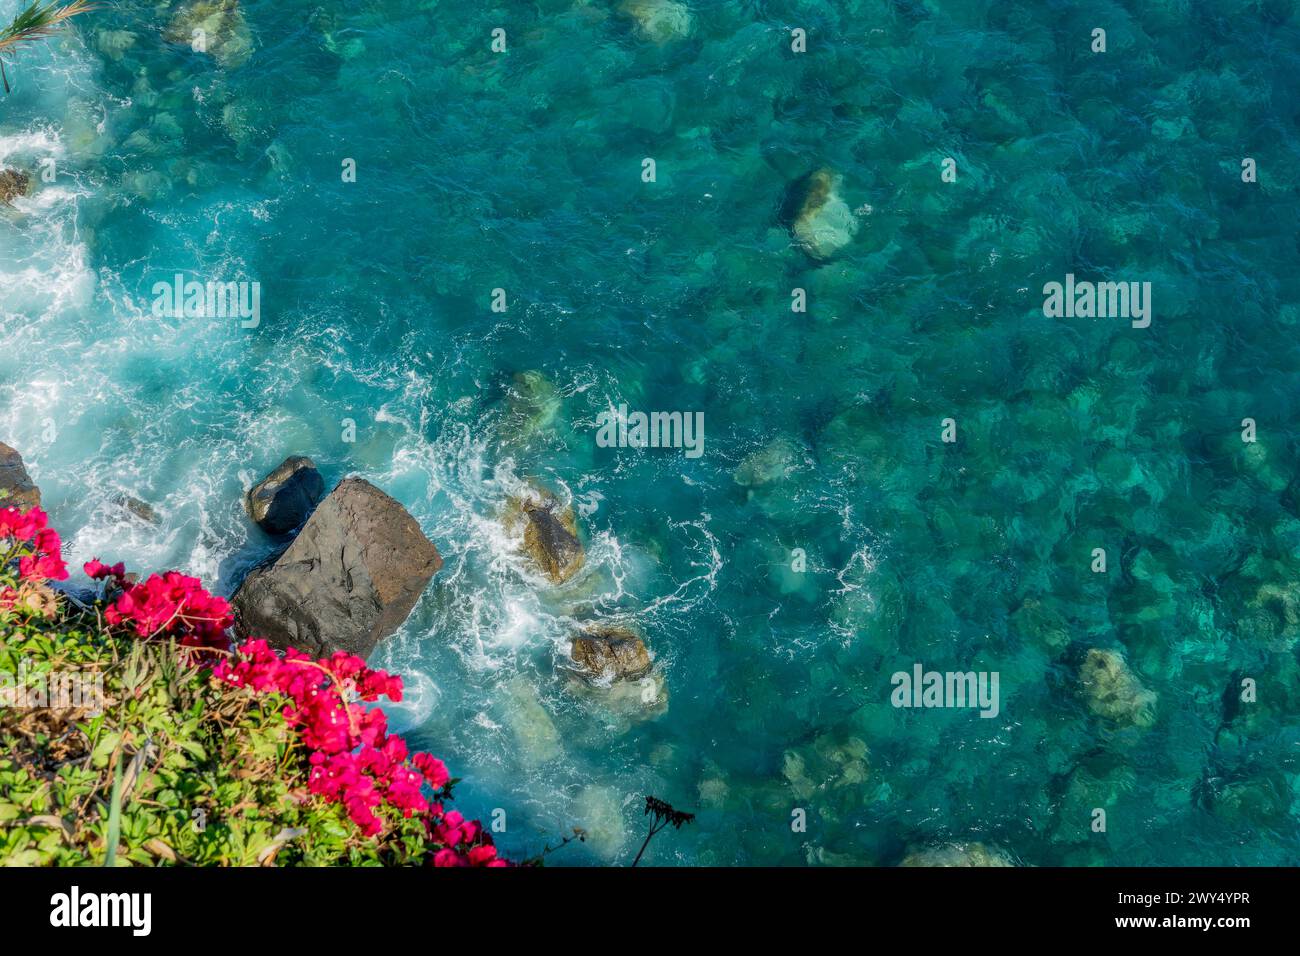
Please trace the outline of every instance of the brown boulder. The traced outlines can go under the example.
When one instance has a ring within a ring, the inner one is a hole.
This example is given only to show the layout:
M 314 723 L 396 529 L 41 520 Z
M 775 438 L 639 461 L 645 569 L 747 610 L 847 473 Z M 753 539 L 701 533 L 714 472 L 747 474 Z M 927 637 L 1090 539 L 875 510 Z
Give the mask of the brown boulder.
M 602 681 L 637 680 L 649 673 L 652 665 L 646 646 L 639 635 L 627 628 L 605 625 L 589 625 L 574 637 L 571 654 L 576 665 L 588 679 Z
M 0 204 L 9 205 L 13 199 L 31 194 L 31 177 L 26 171 L 0 167 Z
M 585 552 L 577 534 L 577 524 L 572 506 L 564 506 L 553 493 L 541 486 L 530 486 L 523 495 L 510 501 L 506 510 L 505 524 L 509 533 L 518 535 L 518 525 L 523 524 L 523 550 L 541 572 L 556 584 L 561 584 L 573 577 L 585 562 Z
M 321 656 L 339 650 L 367 657 L 379 641 L 393 633 L 403 623 L 442 562 L 439 553 L 402 505 L 363 479 L 345 479 L 324 499 L 283 554 L 249 573 L 232 599 L 239 636 L 264 638 L 278 647 L 295 647 Z
M 0 508 L 15 507 L 21 511 L 40 506 L 41 500 L 39 488 L 31 481 L 20 454 L 16 450 L 0 441 Z

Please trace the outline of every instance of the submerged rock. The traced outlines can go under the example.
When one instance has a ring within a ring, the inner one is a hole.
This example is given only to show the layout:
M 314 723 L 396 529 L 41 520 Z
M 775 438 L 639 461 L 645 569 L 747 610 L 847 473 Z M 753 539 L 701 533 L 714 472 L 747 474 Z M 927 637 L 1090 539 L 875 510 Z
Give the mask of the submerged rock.
M 1265 828 L 1277 825 L 1286 820 L 1291 803 L 1290 787 L 1284 775 L 1265 774 L 1255 778 L 1234 781 L 1223 786 L 1213 795 L 1210 802 L 1214 815 L 1234 824 Z
M 198 52 L 209 54 L 223 67 L 238 67 L 248 60 L 253 48 L 253 38 L 237 0 L 194 0 L 178 11 L 165 30 L 164 37 L 168 42 L 188 44 Z
M 795 184 L 787 203 L 787 214 L 793 236 L 809 255 L 818 259 L 828 259 L 852 240 L 858 230 L 858 221 L 849 206 L 837 193 L 842 178 L 831 170 L 823 168 L 814 172 Z
M 910 851 L 899 865 L 903 867 L 1012 867 L 1016 865 L 1005 852 L 995 847 L 987 847 L 981 843 L 973 843 L 967 844 L 953 843 Z
M 562 505 L 553 493 L 544 488 L 530 487 L 527 493 L 508 502 L 505 521 L 508 533 L 517 534 L 519 525 L 523 526 L 522 546 L 524 552 L 542 573 L 556 584 L 561 584 L 573 577 L 585 562 L 585 552 L 577 536 L 576 519 L 571 505 Z
M 0 204 L 9 205 L 13 200 L 30 194 L 32 190 L 31 175 L 25 171 L 11 168 L 0 167 Z
M 532 434 L 552 427 L 561 409 L 561 397 L 558 389 L 541 371 L 527 370 L 515 374 L 507 391 L 506 400 L 508 415 L 506 430 L 515 438 L 526 438 Z
M 676 39 L 689 36 L 693 27 L 692 15 L 686 4 L 672 0 L 625 0 L 618 9 L 635 20 L 640 33 L 660 46 Z
M 606 683 L 617 681 L 637 680 L 649 673 L 652 663 L 642 638 L 629 628 L 599 624 L 585 627 L 573 640 L 571 656 L 584 676 L 591 680 Z
M 1154 721 L 1157 695 L 1145 688 L 1118 651 L 1093 648 L 1089 650 L 1079 672 L 1079 679 L 1091 711 L 1102 718 L 1141 727 L 1149 727 Z
M 127 50 L 134 46 L 136 39 L 136 34 L 123 30 L 105 30 L 99 32 L 96 39 L 96 44 L 99 51 L 115 61 L 120 61 L 124 56 Z
M 550 715 L 542 705 L 533 686 L 521 675 L 516 675 L 503 685 L 503 692 L 500 699 L 504 719 L 515 739 L 516 745 L 515 755 L 523 767 L 534 768 L 557 758 L 564 752 L 560 735 Z
M 1011 615 L 1010 622 L 1012 626 L 1019 634 L 1036 642 L 1047 649 L 1058 651 L 1067 646 L 1070 639 L 1070 626 L 1064 617 L 1051 606 L 1033 598 L 1026 598 L 1019 609 Z
M 233 597 L 237 633 L 242 637 L 262 637 L 279 647 L 295 647 L 321 656 L 340 649 L 366 658 L 378 642 L 399 628 L 442 563 L 439 553 L 402 505 L 363 479 L 343 480 L 313 513 L 287 550 L 272 562 L 253 569 Z
M 806 800 L 820 793 L 846 788 L 858 791 L 867 781 L 870 773 L 868 761 L 869 752 L 866 743 L 858 737 L 848 736 L 841 740 L 829 733 L 819 736 L 811 745 L 785 750 L 782 761 L 782 774 L 797 799 Z
M 0 441 L 0 508 L 15 507 L 22 511 L 41 506 L 41 499 L 39 488 L 31 481 L 20 454 L 16 450 Z
M 799 451 L 789 439 L 778 437 L 760 449 L 747 455 L 733 472 L 733 479 L 735 483 L 745 487 L 753 487 L 767 485 L 784 479 L 799 466 Z
M 1239 619 L 1238 632 L 1275 652 L 1287 651 L 1294 647 L 1300 638 L 1300 588 L 1290 584 L 1280 584 L 1269 582 L 1260 586 L 1253 600 L 1247 601 L 1247 610 Z
M 300 526 L 307 518 L 324 493 L 324 481 L 311 458 L 303 456 L 290 456 L 246 493 L 244 503 L 250 518 L 264 530 L 273 535 L 285 534 Z
M 575 824 L 585 831 L 585 843 L 588 849 L 607 861 L 612 861 L 622 851 L 626 838 L 626 830 L 619 793 L 613 788 L 592 784 L 583 788 L 574 800 L 571 809 Z

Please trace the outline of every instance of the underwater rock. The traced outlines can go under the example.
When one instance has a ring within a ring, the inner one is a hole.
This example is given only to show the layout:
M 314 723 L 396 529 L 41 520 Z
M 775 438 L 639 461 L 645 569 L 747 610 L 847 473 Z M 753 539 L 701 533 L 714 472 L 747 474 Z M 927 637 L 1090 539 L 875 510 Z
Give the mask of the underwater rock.
M 1291 803 L 1290 788 L 1284 776 L 1267 774 L 1259 777 L 1234 781 L 1223 786 L 1211 799 L 1211 806 L 1214 814 L 1232 824 L 1253 827 L 1272 827 L 1286 820 Z
M 122 173 L 121 184 L 123 190 L 151 203 L 172 190 L 172 182 L 160 172 L 156 170 L 135 170 Z
M 303 456 L 290 456 L 248 491 L 244 500 L 246 510 L 252 520 L 268 533 L 274 535 L 285 534 L 300 526 L 307 518 L 324 493 L 324 481 L 311 458 Z
M 590 680 L 607 683 L 640 679 L 650 671 L 652 664 L 643 639 L 629 628 L 597 624 L 586 626 L 573 640 L 571 656 L 583 674 Z
M 809 746 L 786 750 L 783 756 L 782 773 L 797 799 L 805 800 L 817 794 L 848 787 L 858 788 L 865 784 L 869 775 L 867 744 L 859 738 L 850 736 L 840 741 L 830 734 L 822 734 Z
M 1293 585 L 1284 585 L 1270 582 L 1259 587 L 1253 600 L 1247 601 L 1247 611 L 1239 619 L 1238 630 L 1243 635 L 1272 651 L 1279 652 L 1291 650 L 1300 638 L 1300 589 Z
M 574 800 L 571 809 L 575 824 L 585 831 L 586 836 L 584 842 L 589 849 L 606 861 L 612 861 L 621 851 L 626 840 L 626 831 L 619 794 L 611 788 L 592 784 L 582 789 Z
M 20 454 L 16 450 L 0 441 L 0 507 L 15 507 L 22 511 L 41 506 L 41 497 L 39 488 L 31 481 Z
M 806 176 L 793 187 L 787 206 L 791 231 L 795 239 L 810 256 L 817 259 L 828 259 L 851 241 L 858 229 L 858 221 L 850 208 L 837 192 L 842 178 L 831 170 L 822 168 Z
M 553 423 L 560 410 L 561 404 L 558 388 L 541 372 L 536 370 L 527 370 L 514 374 L 507 393 L 507 405 L 511 418 L 527 429 L 533 431 L 545 429 Z
M 12 168 L 0 167 L 0 204 L 10 205 L 13 199 L 29 195 L 32 191 L 31 175 L 25 171 Z
M 160 518 L 153 507 L 139 498 L 124 493 L 115 495 L 112 499 L 112 504 L 118 508 L 143 522 L 152 525 L 160 524 Z
M 693 27 L 691 12 L 686 5 L 675 0 L 625 0 L 618 9 L 635 20 L 640 33 L 660 46 L 676 39 L 688 37 Z
M 1016 865 L 1005 852 L 995 847 L 987 847 L 981 843 L 973 843 L 967 844 L 954 843 L 913 850 L 900 862 L 899 866 L 906 867 L 1012 867 Z
M 849 867 L 860 867 L 873 865 L 868 861 L 854 854 L 835 852 L 824 847 L 810 845 L 806 847 L 805 860 L 808 866 Z
M 658 719 L 668 712 L 669 696 L 667 683 L 663 676 L 652 669 L 636 679 L 616 680 L 608 684 L 598 683 L 585 673 L 571 678 L 566 685 L 567 691 L 584 702 L 593 726 L 600 725 L 602 735 L 627 733 L 635 723 Z
M 1045 648 L 1058 652 L 1069 644 L 1070 637 L 1069 623 L 1058 611 L 1034 598 L 1026 598 L 1020 607 L 1010 616 L 1010 625 L 1023 637 L 1030 638 Z
M 1086 696 L 1089 707 L 1097 716 L 1120 723 L 1127 723 L 1140 727 L 1150 727 L 1154 721 L 1157 695 L 1145 688 L 1118 651 L 1093 648 L 1089 650 L 1079 672 L 1079 679 Z
M 292 155 L 284 144 L 276 139 L 265 149 L 264 154 L 269 162 L 273 174 L 282 177 L 292 174 L 296 165 Z
M 242 65 L 251 55 L 253 44 L 252 35 L 237 0 L 193 0 L 174 16 L 164 33 L 164 38 L 170 43 L 185 43 L 199 52 L 210 54 L 222 67 L 232 68 Z
M 123 30 L 108 30 L 97 33 L 96 44 L 99 51 L 115 61 L 120 61 L 128 49 L 134 45 L 136 40 L 136 34 Z
M 703 809 L 725 809 L 730 793 L 730 788 L 723 770 L 711 761 L 705 760 L 704 773 L 698 783 L 699 804 Z
M 355 478 L 342 480 L 312 514 L 287 550 L 275 560 L 252 570 L 233 597 L 237 633 L 243 638 L 262 637 L 279 647 L 293 647 L 322 656 L 340 649 L 366 658 L 378 642 L 392 633 L 403 623 L 442 561 L 438 552 L 403 506 L 368 482 Z
M 1049 811 L 1051 839 L 1054 844 L 1069 845 L 1085 843 L 1096 837 L 1091 828 L 1094 808 L 1116 807 L 1135 788 L 1136 774 L 1124 761 L 1107 752 L 1088 756 L 1080 763 L 1071 769 L 1064 789 Z
M 532 768 L 550 761 L 560 756 L 563 751 L 560 735 L 550 716 L 538 699 L 536 692 L 527 679 L 517 674 L 504 685 L 504 692 L 501 699 L 506 723 L 512 731 L 517 745 L 515 754 L 524 767 Z
M 562 505 L 552 492 L 539 486 L 532 486 L 521 496 L 511 499 L 507 506 L 505 522 L 508 534 L 515 534 L 521 521 L 523 525 L 522 549 L 540 571 L 556 584 L 561 584 L 573 577 L 585 562 L 585 552 L 577 536 L 576 519 L 571 505 Z
M 799 464 L 799 451 L 792 442 L 783 437 L 778 437 L 760 449 L 747 455 L 733 472 L 733 479 L 736 484 L 746 487 L 754 487 L 770 484 L 781 480 L 788 476 Z

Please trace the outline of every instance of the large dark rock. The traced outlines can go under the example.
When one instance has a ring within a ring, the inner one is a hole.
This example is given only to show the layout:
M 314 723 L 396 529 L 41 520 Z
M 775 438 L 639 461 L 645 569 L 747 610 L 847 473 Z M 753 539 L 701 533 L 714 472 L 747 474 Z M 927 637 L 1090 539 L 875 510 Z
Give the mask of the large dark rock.
M 291 456 L 249 490 L 245 497 L 245 505 L 250 518 L 267 532 L 274 535 L 285 534 L 302 525 L 324 493 L 323 479 L 310 458 L 303 456 Z
M 237 633 L 243 638 L 260 637 L 279 647 L 293 647 L 323 656 L 340 649 L 366 658 L 377 643 L 401 626 L 443 559 L 402 505 L 363 479 L 344 479 L 318 506 L 287 550 L 272 562 L 253 569 L 233 597 Z
M 40 490 L 30 479 L 20 454 L 16 450 L 0 441 L 0 508 L 17 507 L 21 512 L 39 506 L 41 502 Z

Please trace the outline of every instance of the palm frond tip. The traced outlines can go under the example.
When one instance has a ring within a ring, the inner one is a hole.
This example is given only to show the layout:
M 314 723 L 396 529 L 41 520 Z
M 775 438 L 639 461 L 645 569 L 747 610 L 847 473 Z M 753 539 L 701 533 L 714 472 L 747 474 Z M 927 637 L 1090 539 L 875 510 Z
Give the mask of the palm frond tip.
M 7 56 L 12 57 L 21 44 L 51 36 L 59 26 L 75 16 L 97 9 L 101 5 L 91 0 L 72 0 L 61 5 L 55 0 L 35 0 L 31 5 L 17 14 L 9 26 L 0 31 L 0 77 L 3 81 L 5 92 L 9 92 L 9 85 L 3 71 L 3 59 Z

